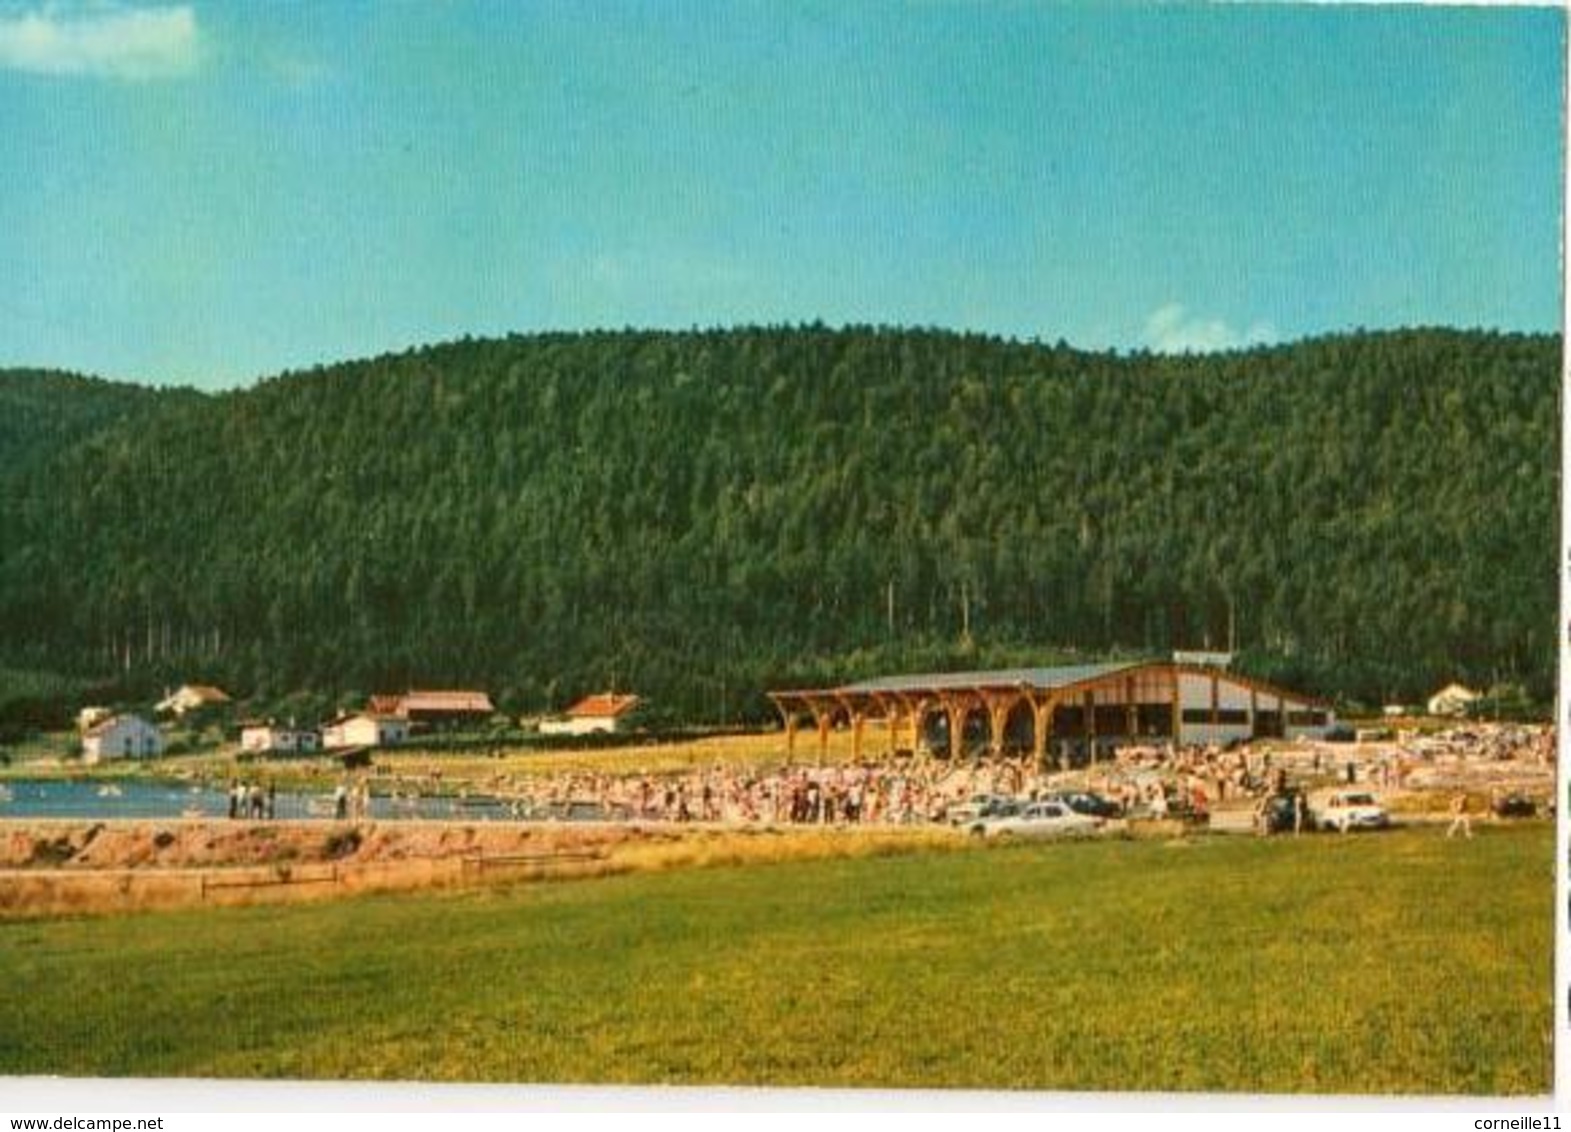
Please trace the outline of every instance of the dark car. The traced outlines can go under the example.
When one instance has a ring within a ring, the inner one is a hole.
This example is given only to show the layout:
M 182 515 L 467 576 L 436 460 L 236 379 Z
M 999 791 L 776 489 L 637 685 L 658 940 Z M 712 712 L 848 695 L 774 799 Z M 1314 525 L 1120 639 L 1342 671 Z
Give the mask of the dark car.
M 1122 805 L 1093 792 L 1076 792 L 1060 795 L 1061 799 L 1071 810 L 1084 815 L 1106 819 L 1121 817 L 1123 813 Z
M 1501 818 L 1530 818 L 1535 816 L 1537 812 L 1536 803 L 1530 798 L 1520 793 L 1511 793 L 1495 800 L 1492 807 L 1494 814 Z
M 1295 794 L 1290 793 L 1278 793 L 1266 799 L 1261 818 L 1265 824 L 1265 833 L 1278 833 L 1293 832 L 1295 828 L 1297 803 Z M 1314 825 L 1306 804 L 1303 811 L 1302 828 L 1306 830 L 1314 829 Z

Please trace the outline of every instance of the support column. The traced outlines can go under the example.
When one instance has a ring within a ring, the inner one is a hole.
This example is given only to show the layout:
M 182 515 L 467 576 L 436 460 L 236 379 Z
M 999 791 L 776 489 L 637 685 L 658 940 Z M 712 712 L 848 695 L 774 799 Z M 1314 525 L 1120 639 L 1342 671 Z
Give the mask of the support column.
M 912 739 L 912 750 L 914 755 L 922 750 L 924 743 L 924 736 L 923 732 L 929 703 L 928 699 L 919 696 L 911 700 L 903 700 L 910 720 Z
M 988 709 L 990 729 L 990 752 L 994 759 L 1001 759 L 1003 754 L 1004 730 L 1007 722 L 1008 705 L 988 704 Z
M 769 698 L 782 717 L 785 729 L 787 752 L 788 758 L 794 755 L 795 739 L 797 727 L 797 708 L 791 705 L 789 700 L 778 694 L 770 693 Z
M 880 694 L 875 694 L 872 698 L 875 704 L 880 710 L 885 723 L 888 756 L 892 759 L 898 747 L 898 718 L 897 709 L 893 700 L 887 698 Z
M 946 698 L 943 702 L 948 722 L 948 743 L 951 766 L 957 765 L 961 756 L 964 724 L 967 713 L 967 705 Z
M 1096 762 L 1096 706 L 1094 690 L 1087 690 L 1083 697 L 1085 724 L 1084 730 L 1086 735 L 1089 766 L 1094 767 Z
M 903 732 L 904 720 L 909 711 L 903 697 L 891 694 L 885 702 L 889 720 L 890 734 L 890 753 L 892 757 L 899 750 Z M 912 748 L 914 754 L 916 744 L 916 737 L 913 733 Z
M 867 715 L 868 699 L 847 695 L 837 695 L 835 698 L 839 706 L 843 708 L 851 724 L 853 749 L 852 751 L 853 761 L 860 762 L 863 751 L 863 740 Z
M 1125 678 L 1124 687 L 1126 704 L 1125 719 L 1125 733 L 1129 740 L 1133 741 L 1138 735 L 1138 712 L 1136 702 L 1135 679 L 1131 676 Z
M 1047 748 L 1050 740 L 1054 712 L 1056 705 L 1054 697 L 1050 696 L 1039 702 L 1035 700 L 1030 701 L 1033 713 L 1033 756 L 1039 769 L 1045 769 Z
M 831 698 L 813 696 L 807 698 L 807 704 L 813 715 L 818 733 L 818 754 L 819 764 L 822 765 L 826 758 L 830 731 L 836 709 L 836 702 Z
M 1181 670 L 1174 668 L 1170 670 L 1171 678 L 1171 737 L 1175 750 L 1182 745 L 1183 722 L 1182 711 Z
M 1002 694 L 986 691 L 981 693 L 981 697 L 988 713 L 990 728 L 990 753 L 996 759 L 1002 757 L 1004 734 L 1009 714 L 1015 705 L 1024 697 L 1024 693 L 1012 692 Z

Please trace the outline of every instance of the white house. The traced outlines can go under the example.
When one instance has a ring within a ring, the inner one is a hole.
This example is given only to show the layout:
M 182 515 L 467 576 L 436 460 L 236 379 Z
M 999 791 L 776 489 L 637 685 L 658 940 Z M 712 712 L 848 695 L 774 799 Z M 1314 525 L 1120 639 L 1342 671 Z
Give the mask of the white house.
M 212 686 L 196 685 L 184 685 L 155 705 L 154 711 L 161 714 L 172 714 L 181 718 L 189 712 L 209 707 L 219 707 L 230 703 L 230 697 L 220 689 Z
M 241 746 L 243 751 L 255 754 L 310 754 L 322 749 L 321 737 L 315 729 L 287 727 L 267 723 L 246 725 L 241 732 Z
M 1481 694 L 1458 683 L 1451 683 L 1430 697 L 1427 704 L 1429 714 L 1435 716 L 1459 716 L 1465 714 L 1470 704 L 1481 698 Z
M 400 718 L 363 713 L 335 720 L 322 729 L 322 746 L 329 750 L 357 747 L 380 747 L 400 745 L 406 742 L 409 736 L 409 721 Z
M 614 733 L 625 728 L 631 715 L 641 702 L 637 695 L 608 693 L 587 696 L 569 708 L 564 715 L 553 719 L 542 720 L 539 726 L 540 733 L 548 735 L 583 735 L 595 733 Z
M 89 729 L 83 736 L 83 761 L 90 765 L 105 760 L 123 758 L 148 758 L 163 754 L 164 742 L 162 734 L 156 727 L 136 715 L 118 715 L 102 720 Z

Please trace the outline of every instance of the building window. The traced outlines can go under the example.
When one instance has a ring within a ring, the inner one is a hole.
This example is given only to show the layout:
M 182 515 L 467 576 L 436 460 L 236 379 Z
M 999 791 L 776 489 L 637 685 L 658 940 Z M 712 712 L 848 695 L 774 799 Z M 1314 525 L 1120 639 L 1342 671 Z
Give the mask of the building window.
M 1216 710 L 1214 722 L 1218 725 L 1233 726 L 1247 726 L 1249 722 L 1249 712 L 1245 709 L 1223 709 Z M 1210 708 L 1185 708 L 1182 714 L 1184 724 L 1207 725 L 1213 723 L 1213 714 Z
M 1143 736 L 1164 736 L 1172 734 L 1172 709 L 1169 703 L 1140 703 L 1137 709 L 1137 725 L 1138 733 Z

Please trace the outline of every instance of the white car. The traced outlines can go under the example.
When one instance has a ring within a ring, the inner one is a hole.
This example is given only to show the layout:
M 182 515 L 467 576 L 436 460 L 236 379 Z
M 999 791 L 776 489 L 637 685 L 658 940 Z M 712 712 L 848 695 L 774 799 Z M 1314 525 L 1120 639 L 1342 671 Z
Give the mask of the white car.
M 1323 830 L 1336 830 L 1344 833 L 1354 830 L 1387 828 L 1390 823 L 1389 815 L 1372 793 L 1360 791 L 1340 791 L 1329 796 L 1316 808 L 1315 817 L 1316 824 Z
M 1017 800 L 1003 795 L 987 794 L 975 794 L 965 802 L 951 808 L 947 812 L 946 819 L 950 825 L 958 827 L 963 826 L 969 828 L 979 821 L 1016 815 L 1022 806 Z
M 1044 838 L 1094 834 L 1104 825 L 1104 819 L 1075 812 L 1062 801 L 1048 800 L 1028 804 L 1016 814 L 985 819 L 976 822 L 969 828 L 974 835 L 989 837 Z

